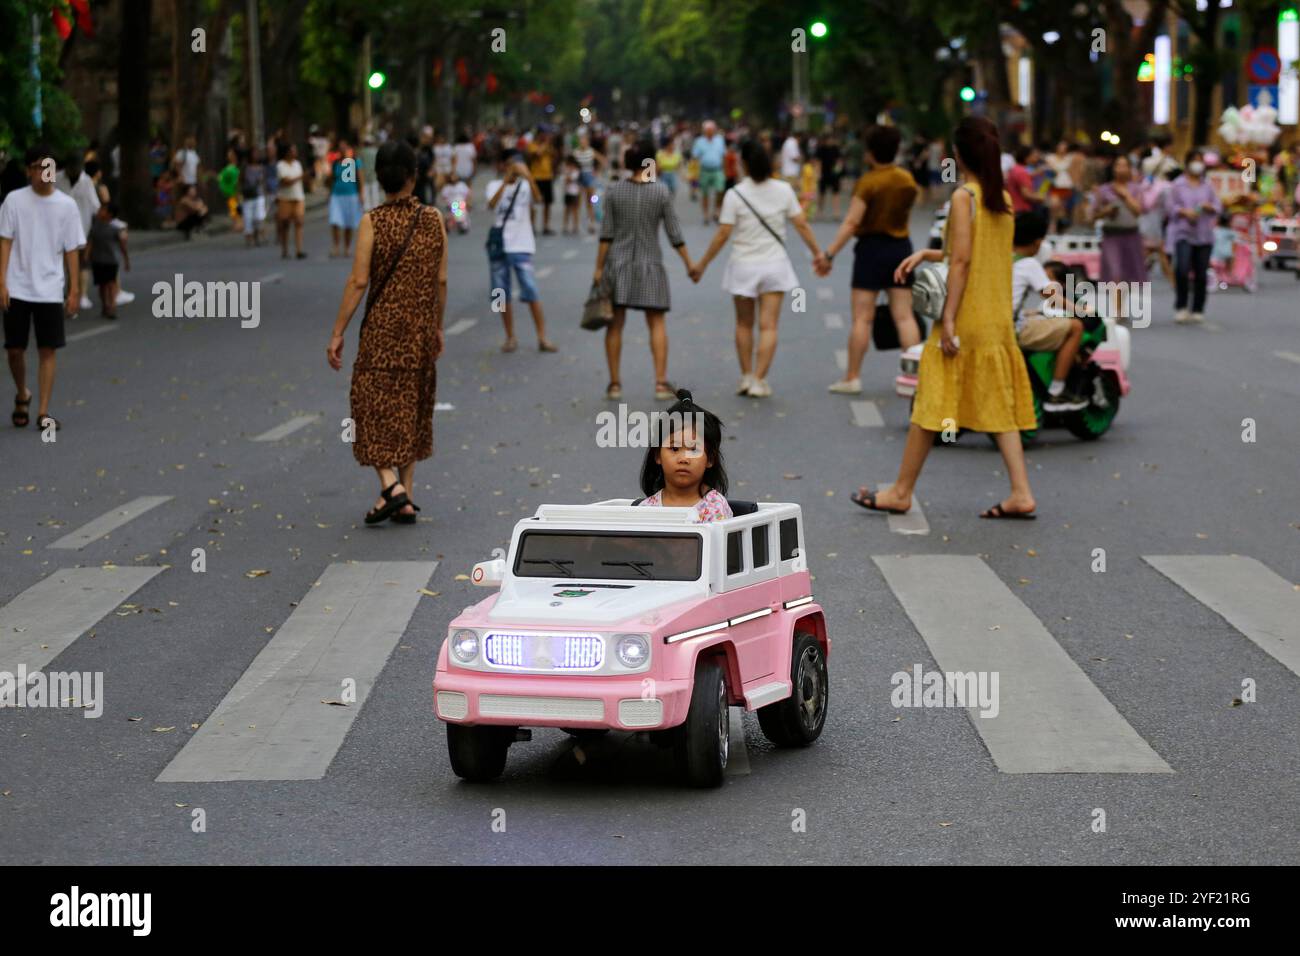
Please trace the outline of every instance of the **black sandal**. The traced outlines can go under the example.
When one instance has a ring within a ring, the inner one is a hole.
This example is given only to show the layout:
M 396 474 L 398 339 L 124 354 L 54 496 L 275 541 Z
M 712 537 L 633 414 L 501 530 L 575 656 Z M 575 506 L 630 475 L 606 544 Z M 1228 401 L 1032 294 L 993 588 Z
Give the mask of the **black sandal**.
M 1037 516 L 1035 512 L 1031 511 L 1027 512 L 1016 512 L 1004 510 L 1000 503 L 995 505 L 979 515 L 980 518 L 987 519 L 1028 520 L 1036 520 Z
M 22 400 L 15 396 L 15 406 L 11 416 L 11 420 L 13 425 L 20 428 L 25 427 L 30 423 L 30 416 L 28 410 L 33 397 L 30 391 L 27 400 Z
M 409 525 L 416 524 L 418 519 L 416 514 L 406 514 L 399 509 L 391 518 L 392 521 L 399 524 Z M 421 511 L 420 507 L 414 503 L 410 503 L 415 513 Z
M 368 525 L 374 525 L 388 519 L 408 503 L 409 499 L 405 492 L 392 496 L 391 491 L 401 482 L 395 482 L 381 491 L 381 496 L 386 503 L 378 509 L 372 509 L 365 514 L 364 522 Z
M 907 513 L 907 509 L 887 508 L 876 503 L 876 492 L 859 488 L 862 494 L 856 492 L 850 495 L 850 500 L 854 503 L 867 510 L 877 512 L 896 515 L 902 515 Z

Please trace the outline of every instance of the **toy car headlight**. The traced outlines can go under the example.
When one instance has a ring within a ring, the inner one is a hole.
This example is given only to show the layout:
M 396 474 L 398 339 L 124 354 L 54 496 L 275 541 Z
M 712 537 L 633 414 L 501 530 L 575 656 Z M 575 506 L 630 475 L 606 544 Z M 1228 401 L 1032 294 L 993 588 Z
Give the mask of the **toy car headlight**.
M 1272 240 L 1268 240 L 1263 243 L 1263 249 L 1270 252 L 1278 250 L 1278 243 Z
M 467 664 L 475 660 L 479 652 L 479 637 L 475 631 L 467 629 L 463 629 L 455 631 L 451 638 L 451 652 L 457 661 Z
M 615 636 L 615 650 L 617 658 L 623 666 L 631 669 L 643 666 L 649 658 L 650 644 L 647 636 L 640 634 L 623 634 Z

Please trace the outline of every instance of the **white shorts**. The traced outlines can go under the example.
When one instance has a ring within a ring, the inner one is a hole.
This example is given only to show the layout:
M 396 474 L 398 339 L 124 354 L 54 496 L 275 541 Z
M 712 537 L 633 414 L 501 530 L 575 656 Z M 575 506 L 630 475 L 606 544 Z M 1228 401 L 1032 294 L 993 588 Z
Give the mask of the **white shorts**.
M 723 274 L 722 289 L 730 295 L 754 298 L 763 293 L 774 292 L 789 292 L 800 284 L 787 255 L 783 253 L 779 256 L 764 260 L 729 260 Z
M 253 233 L 255 226 L 266 219 L 266 208 L 264 195 L 252 199 L 244 198 L 241 204 L 241 209 L 244 222 L 244 233 L 249 235 Z

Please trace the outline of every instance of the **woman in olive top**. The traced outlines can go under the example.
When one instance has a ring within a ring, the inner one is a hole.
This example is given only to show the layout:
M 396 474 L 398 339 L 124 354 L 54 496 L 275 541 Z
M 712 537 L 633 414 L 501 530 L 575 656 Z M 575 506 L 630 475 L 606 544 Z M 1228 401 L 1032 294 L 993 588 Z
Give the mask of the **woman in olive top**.
M 853 319 L 848 342 L 848 358 L 843 378 L 829 386 L 830 392 L 855 395 L 861 394 L 860 368 L 869 346 L 879 290 L 887 290 L 890 311 L 903 349 L 921 342 L 919 329 L 912 313 L 911 287 L 894 279 L 897 267 L 912 253 L 908 220 L 920 190 L 910 172 L 894 164 L 901 139 L 896 127 L 876 125 L 866 136 L 866 158 L 870 169 L 857 181 L 848 211 L 834 239 L 813 265 L 819 277 L 829 275 L 834 257 L 852 236 L 856 236 L 851 287 L 851 304 Z

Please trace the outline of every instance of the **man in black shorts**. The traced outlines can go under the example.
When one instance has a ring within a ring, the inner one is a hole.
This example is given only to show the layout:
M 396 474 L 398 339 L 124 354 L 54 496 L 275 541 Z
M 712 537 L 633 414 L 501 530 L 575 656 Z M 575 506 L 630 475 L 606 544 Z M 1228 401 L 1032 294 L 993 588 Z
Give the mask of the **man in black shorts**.
M 34 325 L 39 359 L 38 383 L 39 393 L 37 427 L 58 429 L 59 424 L 48 412 L 56 371 L 55 350 L 65 345 L 64 316 L 77 310 L 80 300 L 80 250 L 86 245 L 76 202 L 55 188 L 55 166 L 50 149 L 41 145 L 28 148 L 25 158 L 29 186 L 9 192 L 0 208 L 0 309 L 4 309 L 4 344 L 16 389 L 15 404 L 11 419 L 16 428 L 28 425 L 32 394 L 26 385 L 26 353 L 30 331 Z

